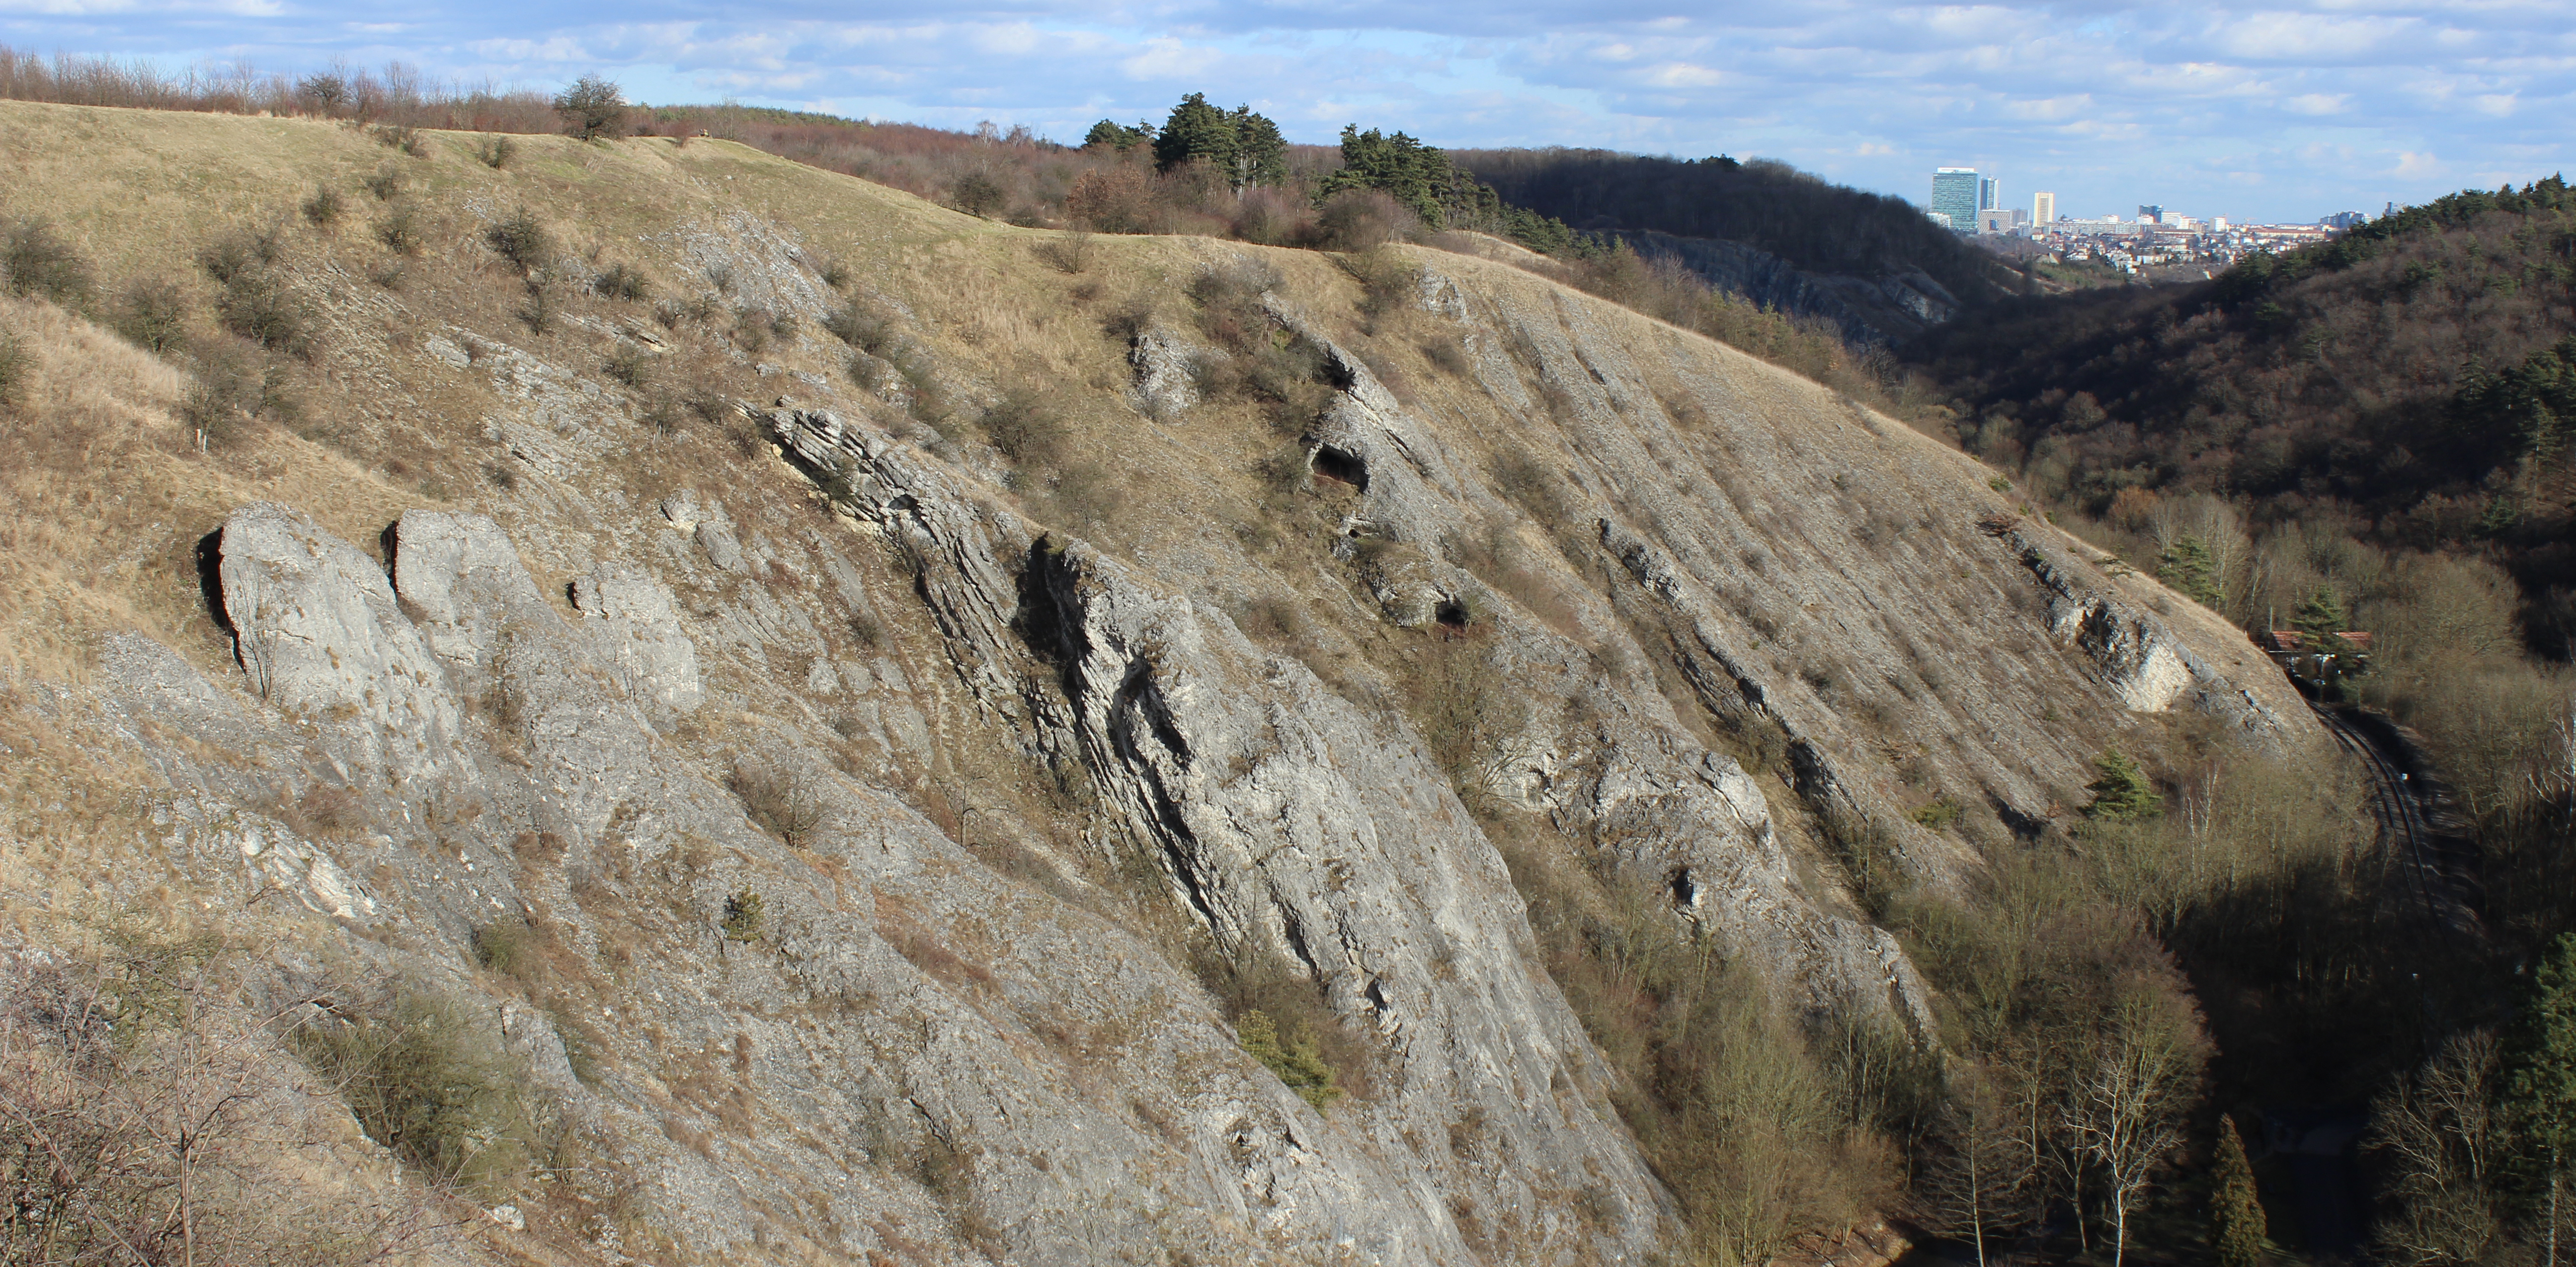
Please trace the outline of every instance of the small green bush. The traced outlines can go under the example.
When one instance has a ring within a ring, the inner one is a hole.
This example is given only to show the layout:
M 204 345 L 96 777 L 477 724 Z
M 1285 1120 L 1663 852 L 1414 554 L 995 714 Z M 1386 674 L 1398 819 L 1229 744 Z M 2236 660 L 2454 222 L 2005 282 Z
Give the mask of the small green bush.
M 615 349 L 603 363 L 603 370 L 612 379 L 629 388 L 640 389 L 646 385 L 650 377 L 652 358 L 639 347 L 629 344 Z
M 304 1057 L 335 1084 L 370 1137 L 436 1180 L 453 1183 L 487 1197 L 503 1193 L 544 1154 L 541 1106 L 530 1097 L 527 1062 L 509 1049 L 485 1011 L 448 996 L 404 992 L 384 1015 L 297 1031 Z
M 2162 801 L 2137 763 L 2115 748 L 2106 750 L 2093 761 L 2100 776 L 2086 787 L 2095 797 L 2083 810 L 2086 817 L 2101 822 L 2125 823 L 2161 815 Z
M 604 298 L 633 302 L 649 298 L 651 285 L 640 271 L 620 261 L 611 265 L 593 277 L 592 286 L 593 292 Z
M 1959 820 L 1963 812 L 1960 806 L 1948 798 L 1944 797 L 1914 810 L 1911 815 L 1912 820 L 1924 827 L 1935 830 L 1946 828 Z
M 360 179 L 362 186 L 379 201 L 391 201 L 404 190 L 407 184 L 407 175 L 397 168 L 390 167 Z
M 521 207 L 510 216 L 492 225 L 485 233 L 486 244 L 524 274 L 541 269 L 553 259 L 557 249 L 551 236 L 528 208 Z
M 339 192 L 326 185 L 317 185 L 313 193 L 302 202 L 300 209 L 306 219 L 318 227 L 328 228 L 337 222 L 345 208 Z
M 1257 1009 L 1245 1012 L 1236 1024 L 1241 1048 L 1277 1075 L 1285 1085 L 1321 1113 L 1344 1094 L 1336 1084 L 1335 1072 L 1319 1053 L 1312 1035 L 1302 1031 L 1283 1040 L 1271 1015 Z
M 764 923 L 764 901 L 760 894 L 746 887 L 728 896 L 724 904 L 723 914 L 719 927 L 724 937 L 737 942 L 753 942 L 759 937 Z
M 376 225 L 376 235 L 379 241 L 398 254 L 406 256 L 417 255 L 422 248 L 423 239 L 415 210 L 408 203 L 399 203 L 390 207 L 386 215 L 379 219 Z
M 496 170 L 505 169 L 516 158 L 517 148 L 515 141 L 507 135 L 485 137 L 477 149 L 478 160 Z

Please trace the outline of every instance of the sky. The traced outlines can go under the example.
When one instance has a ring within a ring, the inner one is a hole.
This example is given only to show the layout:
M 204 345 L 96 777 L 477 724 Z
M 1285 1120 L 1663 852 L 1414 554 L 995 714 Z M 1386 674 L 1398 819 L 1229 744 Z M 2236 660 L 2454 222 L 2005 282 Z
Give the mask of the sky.
M 289 74 L 399 60 L 438 80 L 553 90 L 583 73 L 605 73 L 637 100 L 671 103 L 727 100 L 961 128 L 988 120 L 1076 143 L 1095 119 L 1160 119 L 1185 92 L 1265 112 L 1296 142 L 1331 143 L 1344 124 L 1400 129 L 1442 147 L 1573 146 L 1690 156 L 1772 157 L 1843 183 L 1927 203 L 1932 168 L 1970 165 L 2000 177 L 2006 206 L 2052 190 L 2062 214 L 2133 216 L 2139 203 L 2243 220 L 2299 221 L 2546 176 L 2576 162 L 2576 1 L 2250 0 L 2239 6 L 2088 1 L 1928 5 L 1879 0 L 1680 4 L 1670 0 L 1086 0 L 964 0 L 944 6 L 803 0 L 633 1 L 613 6 L 557 0 L 409 0 L 0 0 L 0 42 L 25 51 L 144 58 L 167 70 L 241 63 Z

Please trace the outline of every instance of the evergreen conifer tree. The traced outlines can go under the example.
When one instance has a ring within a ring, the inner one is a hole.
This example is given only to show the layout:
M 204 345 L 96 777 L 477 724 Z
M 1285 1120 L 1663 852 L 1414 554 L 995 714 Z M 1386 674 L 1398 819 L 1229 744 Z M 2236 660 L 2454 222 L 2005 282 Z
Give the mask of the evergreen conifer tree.
M 2222 601 L 2215 561 L 2206 544 L 2195 536 L 2181 535 L 2163 550 L 2157 572 L 2158 578 L 2173 588 L 2205 606 L 2216 607 Z
M 1231 172 L 1238 148 L 1235 120 L 1221 109 L 1208 103 L 1203 93 L 1191 93 L 1175 106 L 1153 143 L 1158 170 L 1168 171 L 1193 161 L 1206 161 Z
M 2093 762 L 2101 776 L 2086 786 L 2096 797 L 2084 810 L 2085 816 L 2099 821 L 2126 823 L 2161 814 L 2161 799 L 2135 761 L 2114 748 L 2107 750 Z
M 2524 1145 L 2520 1160 L 2548 1266 L 2557 1264 L 2565 1173 L 2576 1146 L 2576 933 L 2562 934 L 2534 974 L 2532 991 L 2525 1002 L 2505 1058 L 2506 1077 L 2501 1107 Z
M 1085 136 L 1084 147 L 1105 147 L 1123 152 L 1153 139 L 1156 131 L 1150 121 L 1140 121 L 1132 127 L 1107 119 L 1102 119 L 1094 124 Z
M 1232 184 L 1238 189 L 1254 186 L 1274 186 L 1284 183 L 1287 177 L 1286 143 L 1275 122 L 1253 111 L 1247 105 L 1238 107 L 1231 117 L 1235 146 L 1231 174 Z
M 2267 1254 L 2267 1220 L 2258 1198 L 2253 1173 L 2232 1117 L 2222 1115 L 2216 1162 L 2215 1188 L 2211 1210 L 2211 1240 L 2217 1267 L 2258 1267 Z
M 2327 644 L 2334 634 L 2349 627 L 2349 618 L 2340 595 L 2330 585 L 2320 584 L 2300 606 L 2294 615 L 2293 626 L 2304 635 L 2310 648 L 2321 651 L 2328 650 Z
M 1388 136 L 1375 128 L 1363 133 L 1353 124 L 1345 127 L 1340 142 L 1344 166 L 1324 179 L 1317 191 L 1318 202 L 1346 189 L 1361 188 L 1382 190 L 1413 211 L 1426 227 L 1439 228 L 1444 222 L 1443 202 L 1459 196 L 1471 196 L 1477 182 L 1456 171 L 1445 153 L 1400 131 Z

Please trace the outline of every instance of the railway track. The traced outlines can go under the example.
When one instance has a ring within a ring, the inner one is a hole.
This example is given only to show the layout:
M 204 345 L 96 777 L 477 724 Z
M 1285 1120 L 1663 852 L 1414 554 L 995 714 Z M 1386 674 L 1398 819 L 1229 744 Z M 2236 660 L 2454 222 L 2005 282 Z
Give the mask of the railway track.
M 2479 915 L 2475 880 L 2467 874 L 2462 859 L 2430 822 L 2425 808 L 2426 791 L 2384 751 L 2381 743 L 2337 711 L 2311 700 L 2308 705 L 2342 747 L 2359 759 L 2372 780 L 2371 801 L 2385 855 L 2396 859 L 2406 878 L 2402 886 L 2409 904 L 2428 919 L 2461 936 L 2476 938 L 2485 935 Z

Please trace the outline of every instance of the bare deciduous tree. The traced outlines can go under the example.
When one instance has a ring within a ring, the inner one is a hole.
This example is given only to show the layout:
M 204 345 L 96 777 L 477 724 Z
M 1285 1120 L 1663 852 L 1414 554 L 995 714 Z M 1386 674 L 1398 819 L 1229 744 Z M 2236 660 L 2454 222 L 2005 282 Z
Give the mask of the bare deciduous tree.
M 2081 1162 L 2101 1175 L 2115 1233 L 2114 1267 L 2124 1263 L 2129 1214 L 2171 1152 L 2181 1144 L 2183 1119 L 2197 1096 L 2209 1047 L 2197 1011 L 2186 997 L 2148 981 L 2123 982 L 2101 1022 L 2089 1062 L 2077 1068 L 2062 1105 L 2062 1128 Z
M 2500 1046 L 2491 1031 L 2475 1031 L 2452 1038 L 2424 1065 L 2373 1101 L 2371 1130 L 2365 1145 L 2384 1165 L 2397 1212 L 2372 1226 L 2373 1241 L 2389 1261 L 2410 1266 L 2477 1262 L 2500 1234 L 2502 1221 L 2497 1180 L 2505 1143 L 2494 1105 Z
M 2033 1211 L 2028 1196 L 2039 1179 L 2039 1139 L 2024 1129 L 2025 1117 L 2015 1111 L 2020 1085 L 2014 1071 L 1972 1067 L 1954 1076 L 1933 1130 L 1941 1147 L 1918 1181 L 1918 1193 L 1926 1203 L 1932 1227 L 1947 1234 L 1967 1236 L 1982 1267 L 1988 1262 L 1990 1240 L 2026 1226 Z

